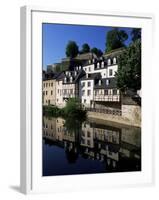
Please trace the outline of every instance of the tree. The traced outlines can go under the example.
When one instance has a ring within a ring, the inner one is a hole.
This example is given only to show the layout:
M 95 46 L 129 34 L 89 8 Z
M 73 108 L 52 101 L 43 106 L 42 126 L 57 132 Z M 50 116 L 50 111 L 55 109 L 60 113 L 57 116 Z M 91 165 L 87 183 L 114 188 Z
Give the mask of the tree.
M 98 49 L 95 47 L 91 49 L 91 52 L 95 54 L 96 54 L 97 57 L 99 57 L 103 55 L 103 52 L 99 49 Z
M 81 54 L 82 53 L 86 53 L 90 52 L 90 46 L 86 43 L 85 42 L 82 46 Z
M 141 39 L 141 29 L 139 28 L 133 28 L 131 32 L 132 40 L 133 42 L 138 39 Z
M 118 48 L 125 47 L 124 41 L 125 42 L 128 38 L 128 37 L 127 33 L 123 30 L 119 30 L 118 28 L 114 28 L 114 29 L 108 32 L 107 31 L 106 40 L 106 48 L 105 52 L 109 52 L 110 51 Z
M 141 89 L 141 41 L 139 40 L 134 41 L 129 47 L 128 46 L 120 56 L 118 60 L 118 72 L 116 73 L 117 83 L 118 88 L 124 91 L 128 90 L 128 89 L 136 91 L 140 89 Z
M 78 52 L 79 54 L 79 49 L 75 41 L 69 41 L 66 47 L 66 56 L 71 58 L 75 58 L 73 57 L 77 56 Z

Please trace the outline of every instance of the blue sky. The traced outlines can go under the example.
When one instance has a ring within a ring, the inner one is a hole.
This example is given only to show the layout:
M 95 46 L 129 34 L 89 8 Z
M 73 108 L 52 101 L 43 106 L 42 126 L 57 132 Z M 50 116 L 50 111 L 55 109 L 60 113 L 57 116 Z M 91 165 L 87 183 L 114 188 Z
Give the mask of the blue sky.
M 51 64 L 56 63 L 61 61 L 62 60 L 60 59 L 65 57 L 65 49 L 67 44 L 69 40 L 75 41 L 79 47 L 79 51 L 81 48 L 84 43 L 88 43 L 90 47 L 91 48 L 96 47 L 102 50 L 103 51 L 105 51 L 106 35 L 108 31 L 112 30 L 112 27 L 93 26 L 75 25 L 54 24 L 44 24 L 42 25 L 43 41 L 43 68 L 46 69 L 47 64 Z M 124 43 L 127 45 L 131 42 L 131 38 L 130 33 L 132 29 L 130 28 L 119 28 L 123 30 L 124 30 L 128 33 L 129 37 L 127 41 Z

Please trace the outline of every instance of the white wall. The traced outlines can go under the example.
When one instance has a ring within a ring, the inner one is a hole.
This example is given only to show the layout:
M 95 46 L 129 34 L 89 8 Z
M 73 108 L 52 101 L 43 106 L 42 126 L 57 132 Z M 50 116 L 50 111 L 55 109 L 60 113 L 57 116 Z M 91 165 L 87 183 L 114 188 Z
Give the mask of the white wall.
M 123 200 L 127 199 L 132 200 L 142 199 L 147 200 L 151 199 L 153 200 L 158 199 L 159 189 L 159 147 L 158 143 L 159 139 L 159 134 L 157 134 L 155 139 L 156 143 L 156 160 L 155 168 L 157 169 L 156 180 L 156 186 L 150 187 L 113 189 L 86 191 L 78 193 L 68 193 L 49 195 L 30 195 L 26 197 L 18 192 L 19 182 L 19 157 L 20 133 L 19 129 L 20 111 L 19 107 L 20 103 L 20 95 L 19 91 L 20 85 L 20 66 L 19 62 L 20 56 L 19 57 L 20 49 L 20 20 L 19 7 L 25 4 L 51 6 L 51 7 L 66 8 L 72 10 L 74 8 L 78 8 L 82 10 L 86 9 L 115 11 L 134 12 L 146 12 L 155 14 L 156 26 L 154 32 L 156 36 L 154 41 L 155 45 L 154 60 L 157 60 L 159 49 L 159 23 L 158 0 L 140 0 L 142 1 L 135 0 L 131 1 L 123 0 L 111 0 L 113 1 L 101 0 L 96 1 L 88 0 L 82 0 L 78 1 L 72 0 L 60 0 L 56 1 L 48 0 L 1 0 L 0 15 L 0 21 L 1 27 L 0 36 L 1 73 L 0 86 L 1 96 L 0 100 L 1 124 L 0 157 L 1 158 L 0 171 L 0 199 L 24 200 L 22 199 L 33 200 L 66 199 L 73 200 L 76 195 L 76 200 L 80 200 L 84 198 L 93 200 L 98 199 L 102 199 L 106 198 L 112 200 L 119 199 Z M 159 68 L 154 69 L 154 91 L 159 91 L 158 90 L 159 81 L 158 76 Z M 159 102 L 159 97 L 158 92 L 156 92 L 156 102 Z M 156 132 L 159 132 L 158 125 L 156 125 Z M 159 103 L 155 109 L 159 111 Z M 158 117 L 159 117 L 158 113 L 153 115 Z M 7 75 L 7 81 L 5 80 Z M 151 131 L 154 132 L 155 129 Z

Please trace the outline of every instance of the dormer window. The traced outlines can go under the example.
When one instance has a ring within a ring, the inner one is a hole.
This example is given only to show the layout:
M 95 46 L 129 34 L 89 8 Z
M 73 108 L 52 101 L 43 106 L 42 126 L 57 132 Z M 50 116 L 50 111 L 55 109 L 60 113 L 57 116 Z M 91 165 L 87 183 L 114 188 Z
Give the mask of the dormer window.
M 110 65 L 111 65 L 111 59 L 108 59 L 107 64 Z
M 101 66 L 103 69 L 104 67 L 104 61 L 102 61 Z
M 91 60 L 89 60 L 89 64 L 91 64 Z
M 64 81 L 65 84 L 67 82 L 67 78 L 65 76 Z
M 114 57 L 113 60 L 113 64 L 116 64 L 116 57 Z
M 71 84 L 73 80 L 72 76 L 71 75 L 70 80 Z
M 79 70 L 81 70 L 81 66 L 79 66 Z
M 106 81 L 106 85 L 109 85 L 110 84 L 110 80 L 108 78 Z
M 101 81 L 100 79 L 98 83 L 100 86 L 102 82 Z
M 97 68 L 99 69 L 100 65 L 99 61 L 97 64 Z
M 76 72 L 75 70 L 74 75 L 77 76 L 77 71 Z

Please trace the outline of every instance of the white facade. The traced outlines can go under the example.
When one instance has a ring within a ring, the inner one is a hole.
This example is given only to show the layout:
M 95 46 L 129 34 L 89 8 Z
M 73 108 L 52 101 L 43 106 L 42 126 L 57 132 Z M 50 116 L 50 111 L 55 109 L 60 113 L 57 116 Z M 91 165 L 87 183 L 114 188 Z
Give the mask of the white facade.
M 94 84 L 94 80 L 86 79 L 85 80 L 81 80 L 80 83 L 80 96 L 82 104 L 86 107 L 90 107 L 91 105 L 93 108 L 93 103 L 92 105 L 93 100 L 93 96 Z
M 111 65 L 111 64 L 106 67 L 104 66 L 104 62 L 99 63 L 98 61 L 96 65 L 97 66 L 95 69 L 95 64 L 91 64 L 83 67 L 83 71 L 84 70 L 86 74 L 101 73 L 102 78 L 105 78 L 114 77 L 116 72 L 117 72 L 118 68 L 118 65 L 116 64 Z M 116 63 L 116 62 L 117 61 L 113 62 Z
M 63 98 L 63 81 L 61 80 L 57 80 L 56 83 L 56 106 L 61 108 L 65 106 L 66 102 Z

